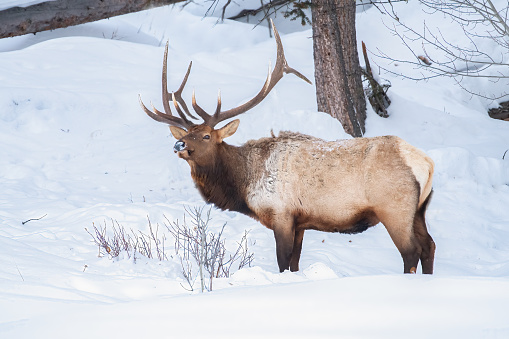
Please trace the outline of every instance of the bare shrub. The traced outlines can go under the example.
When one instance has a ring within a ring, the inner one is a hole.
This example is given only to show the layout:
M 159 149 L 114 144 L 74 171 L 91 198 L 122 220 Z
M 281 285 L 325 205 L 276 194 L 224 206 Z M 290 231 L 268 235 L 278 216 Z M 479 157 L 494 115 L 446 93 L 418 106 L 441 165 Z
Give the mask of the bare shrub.
M 212 290 L 214 278 L 229 277 L 233 267 L 239 269 L 251 265 L 254 255 L 248 251 L 248 241 L 247 236 L 249 232 L 245 231 L 234 252 L 227 251 L 223 234 L 226 222 L 217 233 L 209 230 L 209 224 L 211 220 L 210 214 L 211 208 L 203 214 L 204 207 L 192 209 L 184 208 L 188 217 L 184 216 L 182 224 L 177 220 L 172 222 L 165 216 L 166 221 L 164 229 L 160 230 L 159 224 L 153 225 L 148 217 L 148 233 L 126 229 L 115 220 L 111 219 L 111 231 L 109 231 L 107 223 L 97 225 L 93 222 L 93 231 L 85 229 L 99 249 L 99 256 L 108 256 L 112 259 L 119 257 L 123 252 L 135 262 L 139 256 L 161 261 L 178 258 L 182 268 L 182 274 L 188 285 L 187 290 L 194 290 L 195 282 L 200 278 L 200 291 Z M 170 253 L 165 244 L 170 235 L 174 240 L 174 252 Z
M 106 222 L 98 227 L 93 222 L 93 233 L 86 228 L 85 229 L 92 237 L 94 242 L 99 248 L 99 256 L 107 255 L 111 258 L 116 258 L 122 253 L 126 253 L 129 259 L 132 257 L 136 262 L 136 254 L 152 259 L 156 258 L 160 260 L 167 260 L 164 248 L 166 237 L 164 234 L 158 235 L 159 226 L 157 223 L 155 231 L 149 218 L 148 217 L 149 235 L 140 231 L 136 232 L 133 230 L 128 231 L 115 220 L 111 220 L 112 235 L 108 237 L 107 226 Z
M 107 226 L 105 221 L 104 225 L 97 226 L 93 222 L 93 233 L 86 228 L 85 229 L 92 237 L 95 243 L 99 248 L 99 256 L 109 255 L 112 258 L 118 257 L 121 252 L 126 252 L 130 258 L 135 247 L 134 242 L 131 236 L 127 234 L 123 226 L 119 225 L 113 218 L 111 221 L 113 233 L 111 237 L 107 235 Z
M 210 221 L 210 208 L 204 216 L 202 208 L 195 208 L 191 210 L 186 208 L 186 212 L 190 219 L 186 220 L 186 217 L 182 225 L 178 221 L 169 224 L 168 229 L 175 239 L 175 253 L 179 257 L 182 268 L 182 272 L 191 290 L 193 290 L 194 282 L 198 276 L 200 279 L 202 293 L 205 289 L 212 290 L 212 283 L 214 278 L 229 277 L 231 269 L 234 264 L 238 264 L 238 269 L 250 265 L 253 259 L 253 254 L 248 252 L 247 237 L 248 231 L 246 231 L 239 242 L 236 251 L 232 254 L 228 254 L 225 245 L 225 241 L 222 237 L 226 222 L 218 233 L 209 232 L 208 225 Z M 205 285 L 208 279 L 208 286 Z M 199 273 L 195 273 L 197 269 Z

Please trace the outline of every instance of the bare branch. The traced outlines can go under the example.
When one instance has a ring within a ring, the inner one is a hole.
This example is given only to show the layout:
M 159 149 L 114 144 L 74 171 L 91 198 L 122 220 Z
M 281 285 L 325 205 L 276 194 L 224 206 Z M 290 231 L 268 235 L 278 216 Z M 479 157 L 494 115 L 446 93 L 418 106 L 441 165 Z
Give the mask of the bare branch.
M 509 28 L 507 21 L 509 6 L 497 11 L 491 0 L 419 0 L 433 14 L 439 12 L 450 17 L 453 21 L 457 23 L 468 41 L 468 45 L 460 45 L 447 39 L 439 28 L 433 30 L 424 22 L 421 32 L 407 24 L 399 18 L 391 4 L 391 9 L 380 6 L 394 21 L 391 26 L 385 25 L 394 35 L 398 37 L 414 58 L 413 60 L 403 60 L 392 57 L 379 50 L 376 57 L 394 62 L 415 66 L 414 70 L 420 70 L 420 76 L 404 74 L 387 68 L 386 66 L 378 65 L 383 70 L 389 73 L 414 80 L 428 80 L 440 76 L 453 77 L 459 85 L 463 78 L 485 78 L 493 80 L 509 79 L 509 72 L 494 71 L 486 72 L 493 67 L 499 67 L 503 70 L 509 66 Z M 500 54 L 495 56 L 492 49 L 485 50 L 479 46 L 480 39 L 488 39 L 502 47 Z M 494 95 L 487 96 L 477 92 L 466 90 L 470 93 L 476 93 L 480 96 L 494 100 L 507 96 L 506 91 L 501 95 Z M 425 56 L 421 55 L 409 44 L 419 40 Z M 464 90 L 466 86 L 460 85 Z
M 32 218 L 22 222 L 22 225 L 24 225 L 29 222 L 32 221 L 36 221 L 40 220 L 48 215 L 46 214 L 38 218 Z

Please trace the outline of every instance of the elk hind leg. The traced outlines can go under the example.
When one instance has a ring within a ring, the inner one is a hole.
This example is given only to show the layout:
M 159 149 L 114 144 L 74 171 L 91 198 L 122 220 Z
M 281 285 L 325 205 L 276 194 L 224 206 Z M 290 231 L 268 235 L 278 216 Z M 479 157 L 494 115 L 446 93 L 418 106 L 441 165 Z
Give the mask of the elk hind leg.
M 429 234 L 427 230 L 425 219 L 425 213 L 427 204 L 430 198 L 429 196 L 426 201 L 416 213 L 413 226 L 415 235 L 419 243 L 422 250 L 420 257 L 422 269 L 422 273 L 427 274 L 433 274 L 434 259 L 434 255 L 436 246 L 432 238 Z
M 404 273 L 416 273 L 417 266 L 420 258 L 422 249 L 414 234 L 412 218 L 401 218 L 400 216 L 388 215 L 381 215 L 380 220 L 384 225 L 401 255 L 404 263 Z

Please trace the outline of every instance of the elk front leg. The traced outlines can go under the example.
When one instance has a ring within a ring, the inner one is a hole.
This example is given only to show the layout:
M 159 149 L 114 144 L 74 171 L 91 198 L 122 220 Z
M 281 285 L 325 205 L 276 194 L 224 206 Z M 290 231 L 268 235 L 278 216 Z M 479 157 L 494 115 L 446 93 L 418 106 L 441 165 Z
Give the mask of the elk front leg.
M 274 226 L 274 234 L 276 242 L 276 250 L 278 265 L 281 273 L 282 272 L 290 267 L 290 263 L 294 249 L 294 241 L 295 233 L 293 223 L 293 221 L 287 220 L 287 222 L 283 222 Z
M 300 229 L 302 230 L 296 230 L 295 233 L 293 249 L 292 256 L 290 262 L 290 271 L 294 272 L 299 271 L 299 263 L 302 247 L 303 238 L 304 234 L 304 229 Z

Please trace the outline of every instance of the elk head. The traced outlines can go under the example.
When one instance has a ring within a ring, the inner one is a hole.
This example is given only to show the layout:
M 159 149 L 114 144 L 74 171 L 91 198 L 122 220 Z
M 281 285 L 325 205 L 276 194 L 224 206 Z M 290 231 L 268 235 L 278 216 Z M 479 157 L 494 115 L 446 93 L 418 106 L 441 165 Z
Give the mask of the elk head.
M 170 125 L 171 134 L 178 140 L 175 144 L 174 149 L 178 156 L 189 162 L 200 164 L 209 164 L 213 159 L 217 145 L 222 143 L 224 139 L 234 134 L 238 128 L 239 119 L 232 121 L 220 129 L 214 129 L 218 123 L 230 119 L 251 109 L 261 102 L 269 93 L 285 73 L 292 73 L 311 84 L 307 78 L 294 69 L 288 66 L 280 37 L 274 25 L 271 21 L 277 46 L 277 60 L 273 70 L 269 70 L 267 78 L 261 90 L 251 99 L 242 105 L 226 110 L 221 110 L 221 97 L 219 92 L 216 109 L 213 114 L 209 114 L 197 104 L 194 90 L 192 96 L 192 106 L 196 114 L 204 121 L 200 124 L 196 124 L 190 120 L 199 120 L 196 116 L 190 113 L 188 107 L 182 98 L 182 93 L 189 76 L 192 64 L 191 62 L 180 86 L 176 92 L 169 93 L 167 87 L 167 68 L 168 42 L 165 48 L 162 75 L 162 93 L 164 113 L 152 106 L 153 111 L 149 110 L 143 103 L 140 96 L 140 105 L 148 116 L 155 120 Z M 170 100 L 174 106 L 178 116 L 173 115 L 170 108 Z

